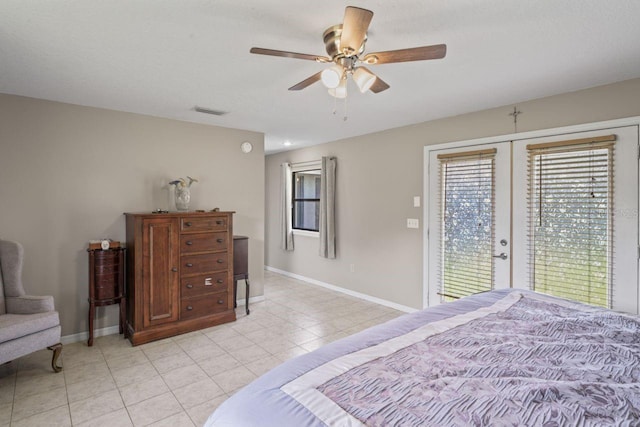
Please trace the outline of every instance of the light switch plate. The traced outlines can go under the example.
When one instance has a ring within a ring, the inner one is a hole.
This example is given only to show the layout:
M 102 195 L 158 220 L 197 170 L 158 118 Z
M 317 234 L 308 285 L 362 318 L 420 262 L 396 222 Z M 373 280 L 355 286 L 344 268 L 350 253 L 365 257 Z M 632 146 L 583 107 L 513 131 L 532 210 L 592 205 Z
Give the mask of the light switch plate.
M 419 228 L 419 219 L 415 219 L 409 218 L 407 220 L 407 228 L 415 228 L 415 229 Z
M 420 207 L 421 205 L 421 203 L 420 196 L 414 196 L 413 199 L 413 206 L 416 207 Z

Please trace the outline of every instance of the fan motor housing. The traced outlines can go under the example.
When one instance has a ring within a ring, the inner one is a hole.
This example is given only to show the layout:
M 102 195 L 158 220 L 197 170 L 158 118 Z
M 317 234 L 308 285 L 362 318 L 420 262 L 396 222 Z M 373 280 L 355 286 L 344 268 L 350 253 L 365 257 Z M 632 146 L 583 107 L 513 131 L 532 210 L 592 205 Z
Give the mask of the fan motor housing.
M 336 60 L 345 55 L 341 52 L 340 41 L 342 33 L 343 24 L 337 24 L 326 29 L 323 34 L 323 41 L 324 41 L 327 54 L 336 62 Z M 352 55 L 356 57 L 363 53 L 365 49 L 365 44 L 367 40 L 367 36 L 366 33 L 364 39 L 360 47 L 356 53 Z

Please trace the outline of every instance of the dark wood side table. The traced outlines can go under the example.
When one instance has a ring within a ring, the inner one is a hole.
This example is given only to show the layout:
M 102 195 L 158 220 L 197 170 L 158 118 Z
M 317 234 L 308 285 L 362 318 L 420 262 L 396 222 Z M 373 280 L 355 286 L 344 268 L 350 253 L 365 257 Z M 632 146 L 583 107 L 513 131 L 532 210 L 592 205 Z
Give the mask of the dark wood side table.
M 248 268 L 248 236 L 233 236 L 233 270 L 234 292 L 234 308 L 237 307 L 237 284 L 238 280 L 245 280 L 246 295 L 246 299 L 245 303 L 246 313 L 248 316 L 250 314 L 249 305 L 250 286 Z
M 124 333 L 124 323 L 126 306 L 126 302 L 124 286 L 124 270 L 125 262 L 124 258 L 125 248 L 116 248 L 107 250 L 97 249 L 88 249 L 89 257 L 89 332 L 88 347 L 93 345 L 94 324 L 95 310 L 96 306 L 103 306 L 115 304 L 119 304 L 119 330 L 120 334 Z

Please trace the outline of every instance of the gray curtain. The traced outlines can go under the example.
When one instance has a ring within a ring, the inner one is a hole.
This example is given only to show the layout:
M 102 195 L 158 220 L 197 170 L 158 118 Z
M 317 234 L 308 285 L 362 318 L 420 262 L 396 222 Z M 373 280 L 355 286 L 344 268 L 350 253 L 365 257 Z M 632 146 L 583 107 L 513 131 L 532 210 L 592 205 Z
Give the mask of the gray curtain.
M 292 173 L 291 166 L 288 162 L 281 164 L 281 216 L 281 248 L 287 251 L 293 251 L 294 249 L 292 222 L 292 212 L 291 208 L 292 198 Z
M 336 172 L 336 158 L 322 157 L 321 178 L 320 207 L 320 218 L 319 231 L 320 245 L 319 250 L 320 256 L 331 259 L 335 259 L 335 245 L 336 236 L 335 227 L 335 194 Z

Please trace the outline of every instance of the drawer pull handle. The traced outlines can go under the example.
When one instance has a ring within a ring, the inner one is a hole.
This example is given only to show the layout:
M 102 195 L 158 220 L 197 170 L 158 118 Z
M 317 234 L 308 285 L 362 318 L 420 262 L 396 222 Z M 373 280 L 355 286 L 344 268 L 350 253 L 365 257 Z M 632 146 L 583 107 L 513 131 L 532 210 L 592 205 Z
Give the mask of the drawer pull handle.
M 219 259 L 218 258 L 217 263 L 222 263 L 225 261 L 223 259 Z
M 192 226 L 192 222 L 187 222 L 186 221 L 185 226 L 189 227 Z
M 179 270 L 175 267 L 174 267 L 170 270 L 173 272 L 177 272 Z
M 225 240 L 220 238 L 216 240 L 218 244 L 219 243 L 223 243 L 224 241 Z
M 193 307 L 189 305 L 189 306 L 186 307 L 188 311 L 194 310 L 193 309 Z
M 218 225 L 222 225 L 223 223 L 223 221 L 221 220 L 217 220 L 216 223 Z
M 216 302 L 219 304 L 224 304 L 224 300 L 220 299 Z
M 186 288 L 191 289 L 193 288 L 193 285 L 192 284 L 188 284 L 187 283 Z
M 218 284 L 222 284 L 223 282 L 223 280 L 222 279 L 218 279 L 217 282 Z
M 186 267 L 193 267 L 193 264 L 191 263 L 186 263 Z
M 192 241 L 186 241 L 186 245 L 190 246 L 194 244 L 193 243 Z

